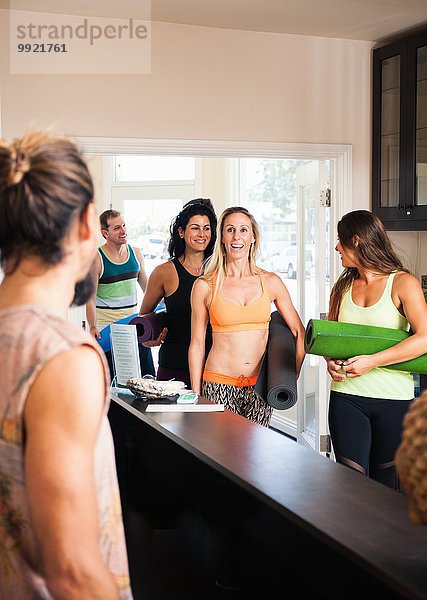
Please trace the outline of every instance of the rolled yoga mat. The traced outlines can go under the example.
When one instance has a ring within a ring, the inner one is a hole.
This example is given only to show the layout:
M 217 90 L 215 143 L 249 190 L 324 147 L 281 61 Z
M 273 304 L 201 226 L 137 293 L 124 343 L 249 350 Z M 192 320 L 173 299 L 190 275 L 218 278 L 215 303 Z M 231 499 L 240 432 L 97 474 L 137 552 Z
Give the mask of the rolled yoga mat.
M 297 397 L 296 359 L 295 348 L 295 339 L 284 320 L 278 311 L 274 311 L 271 315 L 267 345 L 255 388 L 256 392 L 274 408 L 280 410 L 288 409 L 296 405 Z
M 109 325 L 101 329 L 100 333 L 101 339 L 96 338 L 98 342 L 101 346 L 105 354 L 106 353 L 111 350 L 110 325 Z M 117 324 L 128 324 L 132 319 L 138 315 L 138 312 L 133 314 L 116 321 L 114 322 Z
M 136 325 L 138 341 L 140 344 L 158 338 L 163 328 L 167 326 L 167 315 L 166 311 L 160 311 L 158 312 L 153 312 L 141 315 L 134 316 L 129 323 Z
M 389 348 L 407 338 L 410 334 L 401 330 L 368 325 L 312 319 L 307 324 L 304 343 L 306 353 L 344 360 L 356 356 L 373 354 Z M 390 369 L 423 374 L 427 373 L 427 353 L 414 359 L 384 367 Z

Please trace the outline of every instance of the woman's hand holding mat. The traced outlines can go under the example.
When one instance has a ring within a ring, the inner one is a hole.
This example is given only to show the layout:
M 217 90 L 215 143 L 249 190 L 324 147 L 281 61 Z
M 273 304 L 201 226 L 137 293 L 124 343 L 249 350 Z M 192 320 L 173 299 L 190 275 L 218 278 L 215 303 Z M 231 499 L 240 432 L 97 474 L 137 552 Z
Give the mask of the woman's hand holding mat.
M 311 319 L 307 324 L 304 343 L 306 353 L 343 360 L 357 356 L 373 354 L 385 350 L 406 339 L 410 334 L 401 330 L 396 329 L 342 322 Z M 419 357 L 403 362 L 385 366 L 385 368 L 415 373 L 427 374 L 427 353 Z
M 167 325 L 167 315 L 166 311 L 160 311 L 158 312 L 153 312 L 142 315 L 138 315 L 131 320 L 130 323 L 136 325 L 138 342 L 142 344 L 159 339 L 161 342 L 161 338 Z

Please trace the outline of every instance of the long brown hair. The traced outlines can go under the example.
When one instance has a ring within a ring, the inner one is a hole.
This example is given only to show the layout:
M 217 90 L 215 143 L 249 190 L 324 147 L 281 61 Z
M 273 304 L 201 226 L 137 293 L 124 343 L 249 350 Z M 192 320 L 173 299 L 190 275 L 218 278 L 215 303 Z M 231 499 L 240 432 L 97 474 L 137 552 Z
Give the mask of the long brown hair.
M 380 274 L 389 274 L 396 271 L 410 272 L 403 265 L 395 252 L 382 222 L 376 215 L 366 210 L 356 210 L 348 213 L 342 217 L 337 226 L 338 237 L 343 248 L 351 250 L 361 267 Z M 342 297 L 350 287 L 353 281 L 359 277 L 358 268 L 345 268 L 332 288 L 328 319 L 337 321 L 339 313 Z M 358 244 L 354 243 L 357 236 Z

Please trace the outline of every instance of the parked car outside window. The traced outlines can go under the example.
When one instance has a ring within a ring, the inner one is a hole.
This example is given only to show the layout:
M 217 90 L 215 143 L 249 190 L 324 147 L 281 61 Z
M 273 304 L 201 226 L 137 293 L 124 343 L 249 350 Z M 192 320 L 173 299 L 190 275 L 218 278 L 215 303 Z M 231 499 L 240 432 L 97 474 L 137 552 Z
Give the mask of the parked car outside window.
M 164 257 L 167 241 L 164 237 L 160 236 L 152 235 L 144 235 L 141 240 L 141 244 L 140 244 L 144 257 L 149 259 L 162 258 Z
M 269 258 L 269 269 L 278 273 L 286 273 L 287 277 L 291 279 L 295 279 L 297 275 L 297 246 L 289 246 L 282 252 L 274 255 Z M 306 274 L 308 275 L 312 274 L 314 268 L 315 260 L 314 250 L 310 248 L 305 248 L 305 264 Z

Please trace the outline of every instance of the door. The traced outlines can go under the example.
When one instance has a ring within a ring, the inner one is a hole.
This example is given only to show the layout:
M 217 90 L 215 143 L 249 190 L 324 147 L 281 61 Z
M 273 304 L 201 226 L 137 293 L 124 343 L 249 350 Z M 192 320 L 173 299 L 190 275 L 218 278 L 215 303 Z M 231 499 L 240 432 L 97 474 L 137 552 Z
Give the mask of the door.
M 326 318 L 329 304 L 331 273 L 330 263 L 331 251 L 334 245 L 335 235 L 331 228 L 330 187 L 330 160 L 315 160 L 299 167 L 297 171 L 297 221 L 298 225 L 297 234 L 298 261 L 298 265 L 297 289 L 301 319 L 306 327 L 310 319 Z M 305 359 L 298 383 L 297 440 L 321 453 L 328 451 L 328 436 L 327 417 L 329 394 L 329 376 L 326 369 L 326 363 L 323 357 L 307 355 Z
M 293 302 L 305 326 L 310 318 L 317 318 L 328 310 L 331 274 L 330 260 L 335 242 L 335 225 L 331 228 L 331 211 L 326 197 L 321 203 L 321 192 L 329 189 L 330 171 L 337 161 L 327 158 L 322 160 L 296 159 L 250 159 L 240 159 L 240 202 L 242 206 L 247 206 L 257 219 L 261 235 L 260 257 L 257 264 L 267 270 L 276 272 L 286 285 Z M 274 408 L 271 425 L 276 428 L 319 452 L 327 438 L 320 437 L 327 434 L 327 413 L 329 376 L 326 371 L 326 364 L 323 358 L 307 355 L 298 383 L 298 401 L 296 405 L 283 411 Z
M 127 227 L 129 243 L 140 248 L 144 256 L 147 275 L 149 276 L 155 267 L 163 262 L 168 258 L 167 251 L 171 221 L 179 213 L 184 203 L 194 197 L 195 192 L 194 185 L 186 184 L 187 185 L 132 186 L 128 185 L 112 186 L 112 205 L 122 213 Z M 138 301 L 142 300 L 142 291 L 138 288 L 139 297 Z

